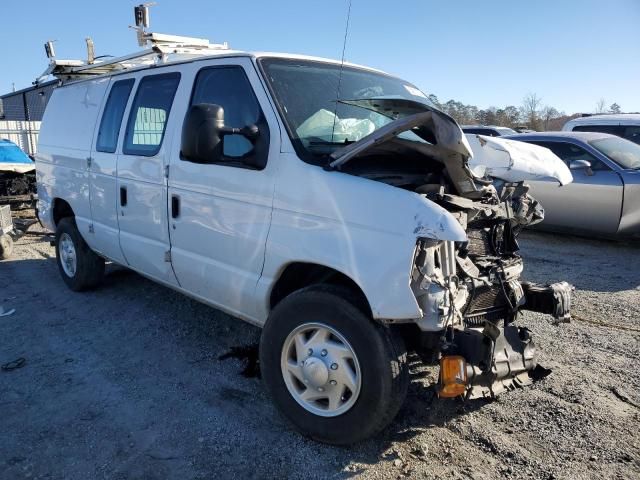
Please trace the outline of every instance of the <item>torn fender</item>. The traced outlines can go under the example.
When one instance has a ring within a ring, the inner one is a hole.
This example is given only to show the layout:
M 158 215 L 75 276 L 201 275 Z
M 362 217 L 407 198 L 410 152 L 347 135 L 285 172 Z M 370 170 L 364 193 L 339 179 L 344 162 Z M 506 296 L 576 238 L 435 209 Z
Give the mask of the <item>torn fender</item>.
M 561 186 L 573 182 L 573 177 L 567 165 L 547 148 L 519 141 L 472 134 L 465 135 L 472 149 L 473 156 L 467 163 L 476 177 L 488 176 L 511 182 L 519 182 L 529 180 L 539 180 L 551 178 L 557 180 Z
M 465 231 L 458 221 L 448 211 L 423 197 L 418 197 L 424 204 L 414 216 L 415 226 L 413 232 L 418 238 L 427 238 L 444 241 L 455 241 L 462 242 L 467 241 L 467 236 Z

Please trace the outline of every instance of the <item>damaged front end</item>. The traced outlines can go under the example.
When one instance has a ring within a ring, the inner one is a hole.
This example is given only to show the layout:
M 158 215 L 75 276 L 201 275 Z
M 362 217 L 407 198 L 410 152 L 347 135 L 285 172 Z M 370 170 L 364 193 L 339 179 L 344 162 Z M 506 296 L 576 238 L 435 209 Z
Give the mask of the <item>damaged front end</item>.
M 551 285 L 540 285 L 519 281 L 524 265 L 518 253 L 517 234 L 524 225 L 530 225 L 543 220 L 543 211 L 537 202 L 529 196 L 525 185 L 503 183 L 499 191 L 493 185 L 485 186 L 481 199 L 473 200 L 458 196 L 438 193 L 428 195 L 429 199 L 446 208 L 461 224 L 467 232 L 468 242 L 438 242 L 431 239 L 420 239 L 417 246 L 412 277 L 412 288 L 424 315 L 417 323 L 423 335 L 422 349 L 441 353 L 441 365 L 450 357 L 455 357 L 459 363 L 457 377 L 447 378 L 441 374 L 441 396 L 458 396 L 460 390 L 448 386 L 463 379 L 465 398 L 491 397 L 510 389 L 529 384 L 543 369 L 537 368 L 537 352 L 529 329 L 514 325 L 520 311 L 524 309 L 551 314 L 555 323 L 568 321 L 570 317 L 570 295 L 572 287 L 564 282 Z
M 569 322 L 572 286 L 564 282 L 544 286 L 520 281 L 523 265 L 516 238 L 521 228 L 541 222 L 545 216 L 542 207 L 529 193 L 525 180 L 546 177 L 555 178 L 561 185 L 573 180 L 567 166 L 547 149 L 512 141 L 481 138 L 467 139 L 453 119 L 433 108 L 410 101 L 393 99 L 374 99 L 342 102 L 380 112 L 388 112 L 393 121 L 360 140 L 333 153 L 330 167 L 415 192 L 445 209 L 466 232 L 467 241 L 443 241 L 436 232 L 422 232 L 418 225 L 411 287 L 422 313 L 421 318 L 411 320 L 421 332 L 412 339 L 414 349 L 426 360 L 440 359 L 440 395 L 444 397 L 464 396 L 468 398 L 492 397 L 503 391 L 527 384 L 549 372 L 537 365 L 537 352 L 529 329 L 515 325 L 521 310 L 530 310 L 551 315 L 554 323 Z M 470 168 L 471 158 L 481 159 Z

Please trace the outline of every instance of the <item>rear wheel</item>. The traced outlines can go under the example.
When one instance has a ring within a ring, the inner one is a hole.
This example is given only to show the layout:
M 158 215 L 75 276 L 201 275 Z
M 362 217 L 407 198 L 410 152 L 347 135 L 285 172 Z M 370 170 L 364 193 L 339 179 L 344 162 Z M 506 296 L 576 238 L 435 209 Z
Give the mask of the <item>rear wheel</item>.
M 7 234 L 2 234 L 0 237 L 0 260 L 4 260 L 9 258 L 12 254 L 13 250 L 13 239 Z
M 313 286 L 294 292 L 276 305 L 265 326 L 261 337 L 260 354 L 261 370 L 265 385 L 278 409 L 302 433 L 320 441 L 333 444 L 352 444 L 374 435 L 390 423 L 404 402 L 408 385 L 408 374 L 405 348 L 401 338 L 392 330 L 375 322 L 359 308 L 348 291 L 328 286 Z
M 56 232 L 56 258 L 61 276 L 69 288 L 74 291 L 80 291 L 95 288 L 101 281 L 104 275 L 105 265 L 104 259 L 91 250 L 80 234 L 72 217 L 62 218 L 58 224 Z

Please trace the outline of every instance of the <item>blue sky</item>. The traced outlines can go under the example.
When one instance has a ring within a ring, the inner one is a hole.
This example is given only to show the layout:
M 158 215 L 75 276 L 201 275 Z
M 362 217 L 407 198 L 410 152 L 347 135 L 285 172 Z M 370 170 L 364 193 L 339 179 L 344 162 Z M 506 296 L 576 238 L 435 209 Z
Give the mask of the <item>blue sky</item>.
M 519 106 L 527 93 L 535 92 L 548 104 L 568 113 L 593 111 L 598 100 L 603 97 L 609 105 L 615 101 L 626 111 L 640 111 L 640 0 L 547 0 L 525 1 L 383 0 L 353 0 L 351 22 L 346 52 L 347 60 L 376 67 L 406 79 L 443 100 L 451 98 L 483 108 L 510 104 Z M 151 13 L 152 31 L 205 37 L 217 42 L 225 40 L 235 49 L 301 53 L 340 59 L 348 0 L 296 1 L 158 0 Z M 49 39 L 57 40 L 56 51 L 59 58 L 81 58 L 85 56 L 84 37 L 93 36 L 97 54 L 123 55 L 137 50 L 134 32 L 126 27 L 133 23 L 132 6 L 140 2 L 127 0 L 95 1 L 5 0 L 2 5 L 0 37 L 0 93 L 10 92 L 14 81 L 17 88 L 25 88 L 47 66 L 42 44 Z

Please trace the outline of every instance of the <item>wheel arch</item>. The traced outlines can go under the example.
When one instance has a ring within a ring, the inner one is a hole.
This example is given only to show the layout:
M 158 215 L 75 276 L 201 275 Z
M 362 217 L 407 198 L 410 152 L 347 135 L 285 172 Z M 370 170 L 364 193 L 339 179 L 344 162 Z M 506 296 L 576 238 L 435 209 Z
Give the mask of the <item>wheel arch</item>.
M 52 217 L 55 227 L 63 218 L 70 217 L 75 217 L 75 214 L 70 204 L 65 200 L 61 198 L 56 198 L 53 200 L 52 213 Z
M 347 288 L 353 295 L 358 307 L 363 308 L 367 315 L 372 316 L 372 311 L 371 306 L 362 288 L 350 277 L 344 273 L 334 268 L 319 264 L 306 262 L 292 262 L 282 268 L 280 274 L 274 282 L 269 294 L 269 307 L 271 311 L 280 301 L 293 292 L 312 285 L 332 285 Z

